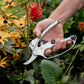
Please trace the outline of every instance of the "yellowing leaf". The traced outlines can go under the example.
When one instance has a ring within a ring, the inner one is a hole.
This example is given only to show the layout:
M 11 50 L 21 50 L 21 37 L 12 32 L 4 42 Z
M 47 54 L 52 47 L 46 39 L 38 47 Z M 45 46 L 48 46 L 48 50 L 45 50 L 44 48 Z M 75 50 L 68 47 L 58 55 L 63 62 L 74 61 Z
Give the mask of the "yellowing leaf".
M 6 68 L 5 67 L 6 63 L 7 65 L 7 59 L 6 61 L 7 57 L 5 57 L 1 60 L 0 61 L 0 67 Z

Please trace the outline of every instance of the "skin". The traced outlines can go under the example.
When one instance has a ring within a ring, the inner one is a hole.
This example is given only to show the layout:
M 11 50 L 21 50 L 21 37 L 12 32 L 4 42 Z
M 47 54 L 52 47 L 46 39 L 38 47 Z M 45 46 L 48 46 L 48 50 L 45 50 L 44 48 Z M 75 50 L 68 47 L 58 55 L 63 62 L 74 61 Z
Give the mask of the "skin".
M 64 39 L 64 35 L 63 28 L 64 23 L 70 18 L 78 11 L 82 8 L 84 7 L 84 0 L 63 0 L 61 3 L 53 12 L 48 18 L 41 21 L 37 23 L 37 24 L 33 32 L 39 39 L 40 37 L 42 32 L 46 27 L 52 23 L 57 20 L 61 20 L 61 23 L 59 24 L 49 31 L 48 32 L 43 38 L 43 40 L 52 41 L 50 40 L 55 39 L 56 42 L 54 47 L 52 49 L 48 49 L 45 51 L 45 55 L 47 56 L 51 54 L 50 53 L 54 52 L 55 53 L 61 49 L 67 48 L 65 47 L 70 44 L 71 44 L 71 41 L 65 42 L 67 41 L 62 41 L 60 40 Z

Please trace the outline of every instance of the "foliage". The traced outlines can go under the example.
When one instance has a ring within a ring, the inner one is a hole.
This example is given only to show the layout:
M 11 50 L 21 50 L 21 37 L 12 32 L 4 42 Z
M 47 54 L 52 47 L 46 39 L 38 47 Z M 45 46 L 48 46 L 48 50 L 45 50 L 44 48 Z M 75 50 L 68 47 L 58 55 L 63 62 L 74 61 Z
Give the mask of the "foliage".
M 56 84 L 57 82 L 58 81 L 59 81 L 63 73 L 62 68 L 63 67 L 56 66 L 58 65 L 54 63 L 54 62 L 46 60 L 42 60 L 41 66 L 41 70 L 43 78 L 45 79 L 45 83 L 50 84 Z
M 0 42 L 0 77 L 4 77 L 9 79 L 12 83 L 11 84 L 53 84 L 83 84 L 84 76 L 84 8 L 82 9 L 78 12 L 71 18 L 67 21 L 63 27 L 65 35 L 65 38 L 73 34 L 77 35 L 78 38 L 77 39 L 76 46 L 71 50 L 67 53 L 57 58 L 50 60 L 45 60 L 39 57 L 32 63 L 26 66 L 23 65 L 23 63 L 25 59 L 25 52 L 27 51 L 28 58 L 30 58 L 29 49 L 29 47 L 28 47 L 31 40 L 35 38 L 36 37 L 32 34 L 36 24 L 41 20 L 48 17 L 53 11 L 61 2 L 62 0 L 20 0 L 0 0 Z M 33 7 L 34 8 L 36 9 L 33 9 L 37 11 L 33 12 L 32 11 Z M 40 12 L 42 13 L 44 14 L 40 15 L 39 15 Z M 30 4 L 35 3 L 33 6 Z M 31 16 L 31 11 L 32 13 L 32 15 Z M 40 11 L 39 13 L 39 9 Z M 34 14 L 36 15 L 33 15 Z

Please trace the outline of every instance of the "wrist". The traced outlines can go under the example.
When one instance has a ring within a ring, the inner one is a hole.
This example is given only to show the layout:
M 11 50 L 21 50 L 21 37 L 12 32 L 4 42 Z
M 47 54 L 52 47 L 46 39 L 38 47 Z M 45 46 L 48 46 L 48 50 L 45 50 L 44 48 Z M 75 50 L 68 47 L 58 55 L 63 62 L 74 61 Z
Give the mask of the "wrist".
M 76 6 L 77 11 L 84 7 L 84 0 L 75 0 L 75 1 L 74 5 L 75 3 L 77 7 Z
M 61 24 L 64 25 L 65 22 L 70 18 L 79 10 L 84 6 L 84 0 L 73 0 L 75 1 L 72 0 L 63 0 L 62 2 L 56 9 L 49 17 L 50 19 L 57 20 L 61 20 Z M 73 3 L 70 2 L 72 1 Z
M 46 18 L 53 22 L 57 21 L 55 20 L 60 20 L 62 22 L 60 23 L 63 27 L 63 21 L 62 20 L 57 18 L 58 19 L 54 19 L 50 17 Z
M 51 15 L 49 18 L 50 19 L 54 20 L 52 21 L 60 20 L 62 25 L 63 26 L 66 21 L 66 19 L 64 19 L 62 14 L 59 15 L 59 16 L 55 18 Z

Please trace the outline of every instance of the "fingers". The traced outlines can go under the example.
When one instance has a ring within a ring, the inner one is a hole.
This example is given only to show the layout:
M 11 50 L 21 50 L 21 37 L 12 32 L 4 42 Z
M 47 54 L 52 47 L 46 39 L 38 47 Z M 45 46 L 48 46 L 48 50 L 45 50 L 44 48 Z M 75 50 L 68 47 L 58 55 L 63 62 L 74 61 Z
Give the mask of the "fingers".
M 55 53 L 59 51 L 61 49 L 65 49 L 66 47 L 66 41 L 62 40 L 64 41 L 62 41 L 58 39 L 57 38 L 55 45 L 52 49 L 47 49 L 45 52 L 46 57 L 47 56 L 51 54 L 52 52 Z
M 40 38 L 42 30 L 41 25 L 40 27 L 40 23 L 39 22 L 36 26 L 36 27 L 33 32 L 38 38 Z
M 61 49 L 65 49 L 66 47 L 66 41 L 62 40 L 61 42 L 62 44 L 61 45 Z
M 33 32 L 39 39 L 41 35 L 41 31 L 37 30 L 34 30 Z
M 61 49 L 61 40 L 57 39 L 54 47 L 52 50 L 53 54 L 54 53 Z
M 47 56 L 49 56 L 52 52 L 52 50 L 51 49 L 47 49 L 44 54 Z
M 45 52 L 46 57 L 47 56 L 51 54 L 52 52 L 55 53 L 62 49 L 65 49 L 68 44 L 69 46 L 72 42 L 73 41 L 69 41 L 67 42 L 63 40 L 62 41 L 58 39 L 57 41 L 56 39 L 55 47 L 54 45 L 53 49 L 47 49 Z
M 66 45 L 68 46 L 69 45 L 73 42 L 72 41 L 68 41 Z
M 41 21 L 37 23 L 37 24 L 33 32 L 38 38 L 41 36 L 41 32 L 49 25 L 55 21 L 51 19 L 45 19 Z

